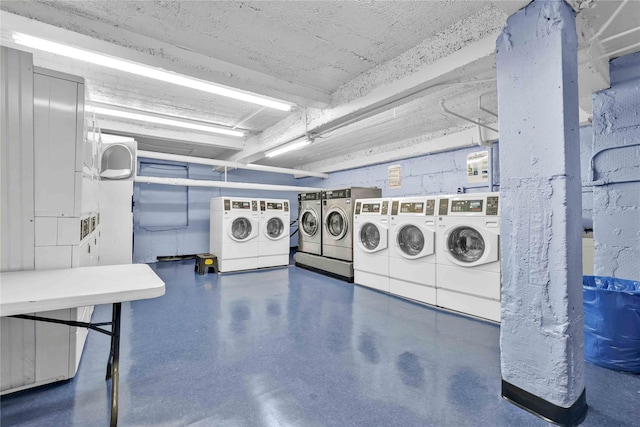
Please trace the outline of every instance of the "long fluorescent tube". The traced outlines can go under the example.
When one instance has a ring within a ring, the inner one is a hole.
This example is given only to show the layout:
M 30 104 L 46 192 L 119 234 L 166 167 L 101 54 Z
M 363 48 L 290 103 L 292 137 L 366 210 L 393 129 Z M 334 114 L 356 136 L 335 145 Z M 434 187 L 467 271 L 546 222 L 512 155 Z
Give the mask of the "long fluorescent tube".
M 269 158 L 277 156 L 285 153 L 291 151 L 299 149 L 311 143 L 309 139 L 306 138 L 302 140 L 294 143 L 292 143 L 284 146 L 267 152 L 266 151 L 265 156 Z
M 17 44 L 87 62 L 121 71 L 130 73 L 210 93 L 256 104 L 284 111 L 291 111 L 293 104 L 258 96 L 245 92 L 170 72 L 156 68 L 92 52 L 20 33 L 13 33 L 13 40 Z
M 245 132 L 234 130 L 205 125 L 202 125 L 190 122 L 164 118 L 148 115 L 94 106 L 93 110 L 96 114 L 122 118 L 159 124 L 190 129 L 239 137 L 245 137 Z

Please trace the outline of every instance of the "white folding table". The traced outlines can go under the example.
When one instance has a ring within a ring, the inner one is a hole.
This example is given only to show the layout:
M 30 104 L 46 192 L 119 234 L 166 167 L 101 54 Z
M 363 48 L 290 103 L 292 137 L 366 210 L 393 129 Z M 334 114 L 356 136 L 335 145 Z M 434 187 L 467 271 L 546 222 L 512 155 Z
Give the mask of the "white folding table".
M 147 264 L 129 264 L 122 265 L 86 267 L 52 270 L 32 270 L 0 273 L 0 315 L 31 320 L 63 324 L 71 326 L 88 328 L 111 336 L 111 347 L 107 367 L 106 379 L 112 379 L 111 408 L 111 427 L 117 426 L 118 408 L 119 358 L 121 302 L 159 297 L 165 294 L 165 284 Z M 112 322 L 89 323 L 46 318 L 29 314 L 39 312 L 103 304 L 112 303 Z M 111 324 L 111 331 L 101 328 Z

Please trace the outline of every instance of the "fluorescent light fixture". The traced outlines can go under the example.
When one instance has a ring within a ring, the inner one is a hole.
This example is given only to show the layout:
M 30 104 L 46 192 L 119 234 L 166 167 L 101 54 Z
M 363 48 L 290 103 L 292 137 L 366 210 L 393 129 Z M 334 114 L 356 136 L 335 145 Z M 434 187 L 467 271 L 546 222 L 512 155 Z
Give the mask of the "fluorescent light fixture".
M 245 132 L 230 129 L 222 128 L 173 119 L 162 118 L 160 117 L 136 113 L 125 111 L 95 106 L 94 105 L 93 110 L 95 114 L 134 120 L 189 129 L 202 131 L 239 137 L 245 137 Z
M 291 111 L 293 104 L 284 102 L 219 85 L 170 72 L 161 69 L 140 64 L 129 61 L 108 56 L 20 33 L 13 33 L 13 40 L 17 44 L 75 59 L 157 80 L 210 93 L 256 104 L 284 111 Z
M 307 137 L 305 139 L 295 142 L 267 152 L 266 151 L 265 156 L 269 158 L 273 157 L 292 151 L 299 149 L 310 144 L 311 142 Z

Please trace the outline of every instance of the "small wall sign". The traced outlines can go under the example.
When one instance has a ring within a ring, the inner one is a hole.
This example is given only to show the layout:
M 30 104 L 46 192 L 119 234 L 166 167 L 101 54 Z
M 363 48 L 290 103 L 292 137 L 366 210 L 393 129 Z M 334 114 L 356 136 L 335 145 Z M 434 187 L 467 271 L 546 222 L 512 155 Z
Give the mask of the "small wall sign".
M 489 174 L 488 165 L 488 155 L 489 155 L 488 151 L 482 151 L 469 154 L 467 160 L 467 182 L 471 184 L 472 183 L 484 183 L 488 182 L 488 172 Z
M 401 175 L 401 165 L 394 165 L 388 167 L 388 189 L 396 189 L 401 187 L 402 176 Z

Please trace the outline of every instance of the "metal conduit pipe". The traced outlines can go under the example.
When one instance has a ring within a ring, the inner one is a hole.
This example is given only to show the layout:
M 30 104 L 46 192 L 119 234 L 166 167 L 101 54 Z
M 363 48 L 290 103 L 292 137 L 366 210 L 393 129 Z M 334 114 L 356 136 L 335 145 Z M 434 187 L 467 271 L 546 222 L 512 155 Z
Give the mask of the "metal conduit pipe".
M 228 182 L 204 180 L 198 180 L 183 178 L 154 177 L 150 176 L 136 176 L 135 182 L 139 183 L 156 184 L 178 186 L 212 187 L 251 190 L 274 191 L 286 191 L 297 192 L 304 191 L 315 192 L 323 190 L 322 188 L 314 187 L 291 186 L 270 184 L 250 183 Z
M 296 169 L 284 168 L 261 165 L 257 165 L 235 162 L 198 157 L 154 152 L 140 150 L 136 153 L 141 157 L 162 160 L 177 161 L 181 162 L 223 167 L 227 167 L 237 169 L 244 169 L 275 173 L 288 174 L 300 177 L 307 176 L 317 177 L 326 179 L 330 176 L 325 173 L 315 172 Z
M 611 24 L 624 7 L 628 2 L 630 0 L 624 0 L 616 9 L 610 16 L 608 19 L 598 31 L 589 40 L 589 42 L 591 42 L 598 38 Z
M 627 35 L 637 31 L 640 30 L 640 26 L 639 26 L 614 35 L 601 40 L 601 43 L 606 43 L 621 37 L 623 37 Z
M 595 162 L 596 157 L 604 152 L 637 146 L 640 146 L 640 142 L 635 142 L 637 143 L 632 143 L 618 146 L 608 147 L 602 149 L 594 153 L 590 159 L 590 180 L 589 184 L 592 186 L 600 186 L 609 184 L 626 183 L 640 182 L 640 179 L 630 180 L 617 181 L 613 182 L 603 181 L 600 180 L 596 181 L 596 177 Z
M 318 138 L 325 134 L 342 128 L 380 113 L 404 104 L 425 95 L 426 92 L 437 89 L 465 85 L 475 85 L 496 82 L 495 78 L 483 79 L 464 81 L 450 81 L 432 84 L 425 87 L 421 87 L 413 91 L 406 93 L 401 93 L 391 98 L 372 105 L 360 111 L 349 114 L 310 130 L 306 130 L 304 135 L 300 135 L 287 141 L 278 144 L 278 146 L 282 146 L 292 142 L 303 137 Z
M 491 92 L 486 92 L 482 94 L 479 95 L 478 103 L 478 107 L 480 110 L 485 112 L 497 118 L 498 118 L 498 114 L 492 111 L 487 109 L 482 106 L 482 97 L 487 95 L 491 93 L 493 93 L 493 91 L 489 91 Z
M 498 133 L 498 130 L 489 126 L 483 124 L 476 120 L 463 116 L 446 108 L 445 104 L 445 100 L 441 100 L 440 104 L 443 111 L 449 114 L 459 118 L 477 125 L 478 126 L 479 140 L 479 145 L 488 147 L 488 165 L 489 169 L 487 186 L 492 193 L 494 190 L 493 175 L 494 171 L 493 152 L 493 142 L 488 143 L 484 141 L 482 133 L 482 127 L 483 127 Z M 487 92 L 479 96 L 479 107 L 481 107 L 481 97 L 492 92 Z M 480 108 L 480 109 L 498 117 L 497 115 L 487 110 Z M 463 187 L 464 189 L 469 188 L 475 188 L 473 187 Z
M 469 122 L 488 129 L 493 131 L 497 133 L 499 132 L 498 130 L 492 127 L 485 125 L 478 121 L 461 115 L 450 110 L 446 108 L 444 99 L 443 101 L 442 99 L 440 105 L 443 111 L 453 116 Z

